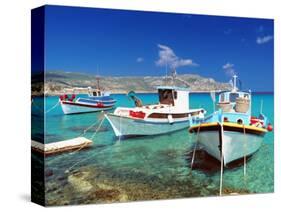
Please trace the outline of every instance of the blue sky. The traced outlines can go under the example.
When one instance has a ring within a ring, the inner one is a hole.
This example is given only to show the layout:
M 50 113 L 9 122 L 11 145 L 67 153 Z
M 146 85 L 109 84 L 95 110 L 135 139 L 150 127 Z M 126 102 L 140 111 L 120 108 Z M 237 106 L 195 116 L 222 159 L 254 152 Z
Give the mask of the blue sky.
M 245 88 L 249 88 L 255 91 L 273 91 L 273 49 L 274 43 L 273 20 L 196 15 L 129 11 L 119 10 L 110 10 L 86 8 L 46 6 L 45 35 L 46 71 L 65 71 L 89 73 L 97 74 L 97 68 L 99 74 L 105 76 L 124 76 L 165 75 L 166 65 L 169 69 L 176 68 L 178 74 L 190 73 L 213 78 L 219 81 L 228 81 L 232 73 L 237 73 L 242 81 Z

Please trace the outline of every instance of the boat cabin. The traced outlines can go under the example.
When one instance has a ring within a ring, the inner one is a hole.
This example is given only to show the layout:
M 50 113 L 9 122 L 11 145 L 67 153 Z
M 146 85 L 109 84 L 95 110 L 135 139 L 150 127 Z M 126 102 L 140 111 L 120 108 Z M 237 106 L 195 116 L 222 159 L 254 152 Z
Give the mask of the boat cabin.
M 251 97 L 250 93 L 244 92 L 234 92 L 230 91 L 232 92 L 224 92 L 219 95 L 219 100 L 218 105 L 217 103 L 218 108 L 222 109 L 223 112 L 230 112 L 243 113 L 250 114 L 251 112 Z
M 235 75 L 233 76 L 232 85 L 232 90 L 230 91 L 224 92 L 219 95 L 219 101 L 217 105 L 223 112 L 230 112 L 234 113 L 251 114 L 251 94 L 248 92 L 243 92 L 238 90 L 237 85 L 237 76 Z
M 159 100 L 159 104 L 168 105 L 173 106 L 179 108 L 189 109 L 189 93 L 188 89 L 171 86 L 162 86 L 157 88 L 158 92 Z
M 90 96 L 96 97 L 101 96 L 101 91 L 99 90 L 93 90 L 90 94 L 92 95 Z
M 219 100 L 217 104 L 217 108 L 222 112 L 222 115 L 223 121 L 229 122 L 233 122 L 241 124 L 248 124 L 250 120 L 251 116 L 251 93 L 249 92 L 245 92 L 239 91 L 237 87 L 236 86 L 236 80 L 237 76 L 235 75 L 233 78 L 233 86 L 231 91 L 222 92 L 219 96 Z M 218 115 L 220 113 L 214 113 Z
M 108 96 L 111 94 L 108 92 L 104 92 L 99 89 L 93 89 L 89 87 L 88 88 L 88 96 L 91 97 L 101 97 Z

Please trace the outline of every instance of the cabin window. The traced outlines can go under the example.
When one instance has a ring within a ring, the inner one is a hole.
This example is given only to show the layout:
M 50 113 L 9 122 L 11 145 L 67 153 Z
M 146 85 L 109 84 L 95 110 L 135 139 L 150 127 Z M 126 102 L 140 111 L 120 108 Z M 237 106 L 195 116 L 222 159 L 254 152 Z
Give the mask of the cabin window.
M 238 93 L 230 93 L 229 98 L 230 103 L 231 102 L 235 102 L 236 100 L 237 97 L 238 99 L 239 95 Z
M 248 94 L 244 94 L 244 98 L 249 98 L 249 95 Z
M 93 93 L 93 96 L 97 96 L 97 92 L 95 90 Z
M 159 101 L 161 104 L 174 105 L 174 98 L 176 97 L 173 97 L 173 95 L 172 90 L 166 89 L 161 90 L 163 89 L 159 90 Z M 173 94 L 175 95 L 175 93 Z
M 99 90 L 98 92 L 98 96 L 101 96 L 101 92 Z

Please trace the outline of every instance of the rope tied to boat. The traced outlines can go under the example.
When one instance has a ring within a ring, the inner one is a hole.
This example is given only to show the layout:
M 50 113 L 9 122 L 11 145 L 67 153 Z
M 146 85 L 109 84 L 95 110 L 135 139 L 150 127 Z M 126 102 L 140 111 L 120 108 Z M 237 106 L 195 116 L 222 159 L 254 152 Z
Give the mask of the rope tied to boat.
M 104 114 L 102 119 L 103 120 L 101 120 L 99 125 L 94 133 L 91 138 L 92 141 L 93 139 L 96 135 L 97 133 L 100 129 L 105 119 L 105 118 Z
M 102 120 L 100 119 L 99 119 L 84 130 L 83 131 L 77 138 L 78 138 L 86 134 L 87 132 L 88 131 L 100 121 L 99 126 L 98 126 L 93 134 L 90 139 L 93 140 L 96 135 L 100 129 L 102 125 L 103 121 L 104 122 L 105 117 L 104 115 L 103 116 Z M 68 154 L 65 154 L 60 157 L 57 157 L 51 160 L 51 162 L 53 162 L 57 160 L 61 160 L 65 158 L 70 156 L 79 151 L 87 145 L 88 145 L 88 143 L 84 143 L 80 148 L 73 151 Z M 78 164 L 84 161 L 89 159 L 91 157 L 88 157 L 82 160 L 78 161 L 71 166 L 70 168 L 65 170 L 65 173 L 69 173 L 70 170 Z M 102 114 L 105 114 L 104 113 L 104 111 L 102 111 Z
M 243 126 L 243 131 L 245 140 L 244 143 L 243 148 L 244 146 L 243 150 L 244 148 L 244 182 L 246 185 L 246 177 L 247 163 L 246 158 L 247 160 L 246 155 L 247 142 L 246 137 L 247 139 L 246 135 L 246 131 L 244 123 Z
M 56 101 L 58 102 L 52 107 L 45 112 L 46 115 L 48 113 L 57 107 L 60 103 L 60 101 Z
M 102 111 L 103 117 L 98 126 L 93 134 L 90 139 L 93 140 L 95 136 L 96 136 L 102 125 L 105 119 L 104 112 L 105 111 Z M 71 169 L 72 169 L 80 163 L 89 159 L 94 156 L 92 155 L 90 155 L 90 156 L 83 159 L 79 161 L 78 161 L 71 166 L 70 168 L 65 171 L 65 173 L 69 173 Z M 84 129 L 83 135 L 87 133 L 86 132 L 94 126 L 98 122 L 96 122 L 93 124 L 85 130 Z M 83 145 L 78 149 L 70 153 L 71 154 L 73 154 L 82 149 L 86 144 Z
M 42 109 L 42 108 L 36 104 L 34 100 L 32 98 L 31 103 L 32 104 L 36 107 L 34 108 L 37 108 L 40 112 L 44 112 L 42 113 L 46 114 L 50 112 L 57 107 L 60 103 L 59 99 L 54 106 L 53 104 L 53 106 L 49 109 L 45 111 L 43 110 Z
M 98 120 L 85 129 L 83 131 L 79 136 L 84 136 L 87 132 L 88 131 L 100 122 L 100 119 L 98 119 Z M 104 112 L 105 111 L 101 111 L 102 117 L 103 117 L 101 121 L 102 123 L 104 119 L 105 119 Z M 99 127 L 97 129 L 101 127 L 99 125 Z
M 100 121 L 99 125 L 98 126 L 93 134 L 90 139 L 91 140 L 93 140 L 96 135 L 100 129 L 105 118 L 104 113 L 104 111 L 102 111 L 103 117 L 101 121 L 99 120 L 98 120 L 91 125 L 82 132 L 84 133 L 81 133 L 78 137 L 84 136 L 87 132 L 89 130 L 94 126 Z M 87 143 L 84 144 L 78 149 L 70 153 L 71 154 L 73 154 L 77 152 L 78 151 L 79 151 L 87 145 Z
M 223 123 L 218 122 L 218 124 L 220 127 L 221 132 L 220 139 L 220 153 L 221 151 L 220 160 L 221 165 L 220 170 L 220 188 L 219 195 L 222 196 L 223 194 L 223 179 L 224 165 L 224 161 L 223 148 L 223 144 L 224 132 Z
M 197 134 L 195 146 L 193 152 L 191 163 L 190 173 L 191 173 L 193 166 L 195 158 L 196 151 L 198 142 L 199 142 L 199 136 L 201 125 L 201 124 L 200 122 L 197 132 Z

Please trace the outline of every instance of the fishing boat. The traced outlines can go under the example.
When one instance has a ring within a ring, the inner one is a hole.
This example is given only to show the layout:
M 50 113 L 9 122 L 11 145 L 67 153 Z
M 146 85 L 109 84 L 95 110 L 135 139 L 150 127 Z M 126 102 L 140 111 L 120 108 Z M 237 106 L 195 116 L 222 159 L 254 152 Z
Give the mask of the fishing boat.
M 204 118 L 205 110 L 201 108 L 199 109 L 189 109 L 189 89 L 172 86 L 161 86 L 157 88 L 159 98 L 159 102 L 155 104 L 143 105 L 142 101 L 136 96 L 134 92 L 129 92 L 128 96 L 135 102 L 135 107 L 117 107 L 114 112 L 106 114 L 105 116 L 111 125 L 116 136 L 118 137 L 154 135 L 169 133 L 189 127 L 190 123 L 193 121 Z
M 237 76 L 235 75 L 232 80 L 232 89 L 229 91 L 220 92 L 217 106 L 217 110 L 209 116 L 205 117 L 203 121 L 200 123 L 193 124 L 189 129 L 189 133 L 197 133 L 197 143 L 209 154 L 223 163 L 224 166 L 232 162 L 242 158 L 245 158 L 255 153 L 260 147 L 267 132 L 272 130 L 272 127 L 267 118 L 262 112 L 262 108 L 258 117 L 252 116 L 251 109 L 251 105 L 252 101 L 251 96 L 251 92 L 241 92 L 237 87 Z M 213 96 L 213 100 L 215 104 L 215 99 Z
M 74 92 L 70 95 L 66 94 L 60 96 L 60 104 L 62 108 L 64 114 L 68 115 L 69 114 L 75 114 L 82 113 L 95 112 L 107 110 L 111 109 L 115 106 L 116 100 L 111 97 L 110 96 L 110 92 L 105 92 L 101 90 L 99 80 L 100 80 L 99 76 L 96 77 L 97 83 L 97 88 L 95 89 L 90 88 L 92 87 L 88 87 L 87 91 L 88 93 L 88 97 L 77 97 L 75 94 L 75 88 L 71 90 Z

